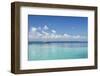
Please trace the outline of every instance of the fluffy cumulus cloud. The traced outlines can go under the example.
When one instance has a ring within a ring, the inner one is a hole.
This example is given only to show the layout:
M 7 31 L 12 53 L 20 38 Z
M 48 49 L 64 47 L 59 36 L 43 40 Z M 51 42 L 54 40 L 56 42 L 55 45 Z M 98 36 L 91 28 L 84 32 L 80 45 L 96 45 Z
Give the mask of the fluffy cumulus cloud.
M 55 35 L 56 31 L 55 30 L 51 30 L 53 34 L 54 33 Z
M 35 28 L 37 27 L 32 27 L 30 32 L 29 33 L 29 41 L 85 41 L 87 37 L 78 35 L 71 35 L 66 33 L 62 34 L 58 34 L 56 30 L 54 29 L 48 29 L 50 28 L 46 25 L 45 24 L 43 28 L 41 27 L 39 27 Z
M 49 29 L 47 25 L 46 24 L 43 28 L 44 30 L 48 30 Z
M 32 27 L 32 32 L 35 32 L 37 29 L 38 28 Z
M 64 34 L 64 37 L 68 38 L 71 37 L 69 34 Z

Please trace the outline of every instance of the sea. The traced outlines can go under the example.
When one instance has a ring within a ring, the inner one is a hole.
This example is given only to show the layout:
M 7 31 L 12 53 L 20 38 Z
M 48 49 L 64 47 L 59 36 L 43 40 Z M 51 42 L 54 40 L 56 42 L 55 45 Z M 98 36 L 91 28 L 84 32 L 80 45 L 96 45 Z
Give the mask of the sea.
M 88 42 L 86 41 L 69 41 L 67 42 L 28 42 L 28 59 L 29 61 L 40 60 L 53 60 L 68 59 L 81 59 L 88 58 Z

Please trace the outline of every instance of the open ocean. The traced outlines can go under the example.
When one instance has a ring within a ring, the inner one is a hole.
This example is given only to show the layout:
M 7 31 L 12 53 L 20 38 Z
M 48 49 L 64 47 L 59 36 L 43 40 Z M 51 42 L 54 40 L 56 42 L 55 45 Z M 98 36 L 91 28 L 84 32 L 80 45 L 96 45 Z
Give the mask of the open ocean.
M 29 61 L 36 60 L 50 60 L 65 59 L 78 59 L 83 58 L 81 59 L 85 58 L 88 58 L 88 45 L 87 47 L 88 43 L 86 42 L 46 42 L 48 43 L 42 42 L 29 42 L 28 45 L 28 59 Z

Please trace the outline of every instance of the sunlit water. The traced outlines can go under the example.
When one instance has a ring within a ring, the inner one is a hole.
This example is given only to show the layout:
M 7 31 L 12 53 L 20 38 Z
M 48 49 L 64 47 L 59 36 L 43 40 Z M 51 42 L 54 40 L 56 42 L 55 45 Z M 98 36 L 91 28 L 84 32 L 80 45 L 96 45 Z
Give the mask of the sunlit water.
M 72 59 L 87 58 L 88 56 L 88 52 L 87 43 L 39 43 L 41 44 L 37 43 L 32 43 L 30 44 L 29 42 L 28 51 L 28 60 L 49 60 L 64 59 Z

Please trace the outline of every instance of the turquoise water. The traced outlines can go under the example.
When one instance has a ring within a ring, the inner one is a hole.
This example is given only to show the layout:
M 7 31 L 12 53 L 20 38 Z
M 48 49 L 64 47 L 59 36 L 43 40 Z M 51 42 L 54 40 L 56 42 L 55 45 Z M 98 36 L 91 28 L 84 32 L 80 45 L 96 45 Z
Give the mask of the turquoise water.
M 34 60 L 49 60 L 64 59 L 74 59 L 87 58 L 88 56 L 88 52 L 87 43 L 79 43 L 75 42 L 77 43 L 33 43 L 29 44 L 28 49 L 28 59 L 29 61 Z

